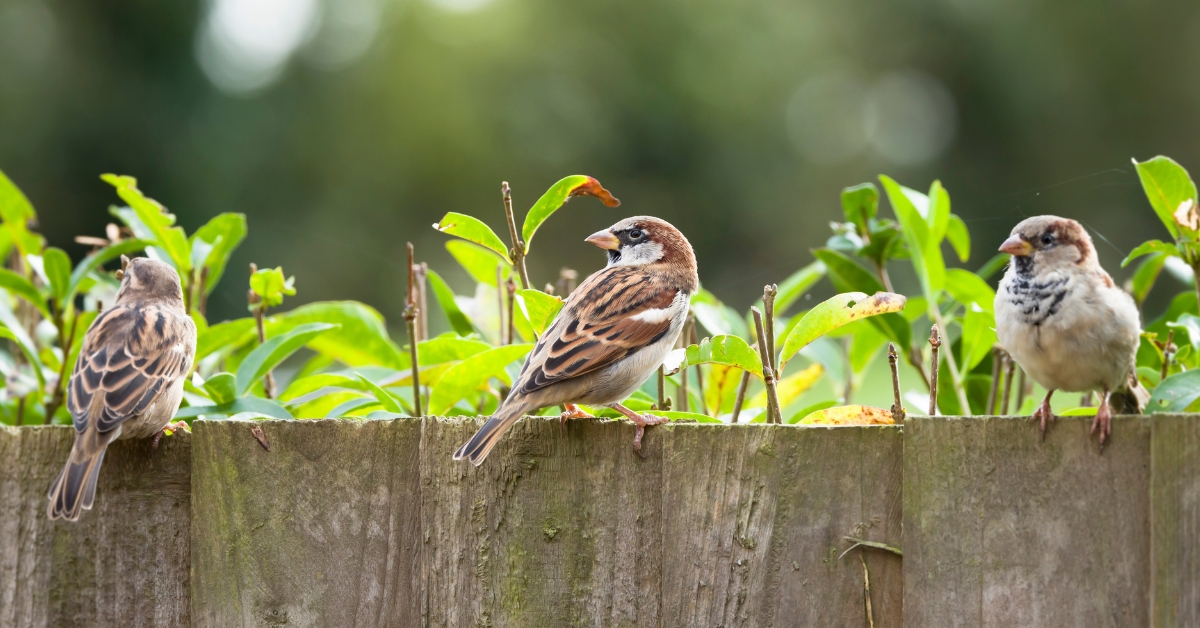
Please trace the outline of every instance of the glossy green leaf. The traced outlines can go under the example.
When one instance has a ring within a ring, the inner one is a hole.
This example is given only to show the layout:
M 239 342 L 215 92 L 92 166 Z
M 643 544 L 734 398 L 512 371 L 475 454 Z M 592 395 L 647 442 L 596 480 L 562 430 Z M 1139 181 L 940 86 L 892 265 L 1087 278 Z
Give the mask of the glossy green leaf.
M 263 304 L 267 307 L 274 307 L 282 304 L 284 297 L 295 295 L 294 277 L 285 277 L 281 267 L 256 270 L 251 276 L 249 282 L 251 290 L 261 298 Z M 258 305 L 250 305 L 251 310 L 257 309 Z
M 744 339 L 733 335 L 719 335 L 710 339 L 705 337 L 698 345 L 692 345 L 686 348 L 687 366 L 693 366 L 700 364 L 712 363 L 736 367 L 750 372 L 761 379 L 763 375 L 762 363 L 759 355 Z
M 785 409 L 813 387 L 824 373 L 824 367 L 819 363 L 815 363 L 802 370 L 787 376 L 777 382 L 777 396 L 781 408 Z M 767 403 L 766 389 L 760 391 L 746 403 L 746 407 L 765 407 Z
M 32 304 L 47 318 L 52 318 L 47 302 L 28 279 L 8 269 L 0 268 L 0 287 L 24 299 Z
M 223 372 L 218 373 L 207 379 L 204 383 L 204 389 L 208 394 L 209 398 L 217 405 L 231 403 L 238 397 L 236 377 L 231 373 Z
M 369 407 L 379 405 L 378 400 L 373 397 L 357 396 L 341 403 L 329 410 L 325 418 L 352 418 L 351 413 L 357 412 Z
M 507 279 L 511 271 L 511 266 L 494 251 L 464 240 L 451 240 L 446 242 L 445 247 L 455 259 L 471 276 L 475 282 L 485 284 L 493 287 L 497 287 L 497 268 L 500 269 L 500 281 Z
M 392 413 L 401 414 L 411 414 L 413 410 L 405 408 L 402 400 L 390 393 L 361 374 L 356 375 L 359 380 L 365 387 L 367 391 L 371 393 L 385 410 Z
M 956 254 L 961 262 L 967 262 L 970 256 L 971 246 L 969 231 L 964 221 L 957 215 L 951 214 L 948 220 L 946 232 L 946 238 L 950 243 Z
M 534 289 L 526 289 L 517 291 L 518 303 L 521 307 L 534 331 L 539 335 L 543 334 L 561 310 L 565 303 L 558 297 Z
M 1135 271 L 1131 281 L 1131 292 L 1137 304 L 1141 305 L 1145 300 L 1160 274 L 1169 256 L 1162 253 L 1155 253 L 1143 258 Z
M 269 335 L 275 335 L 306 323 L 334 323 L 340 327 L 315 337 L 309 342 L 308 348 L 333 358 L 351 367 L 377 365 L 399 369 L 408 367 L 407 358 L 390 338 L 383 317 L 375 309 L 357 301 L 327 301 L 307 304 L 271 318 L 266 327 Z
M 1186 334 L 1187 340 L 1194 350 L 1200 351 L 1200 317 L 1189 313 L 1185 313 L 1179 315 L 1176 321 L 1167 323 L 1167 328 L 1176 330 L 1175 339 L 1175 344 L 1180 344 L 1180 331 Z
M 940 244 L 945 237 L 948 227 L 951 214 L 950 209 L 950 199 L 948 193 L 937 179 L 932 184 L 927 197 L 929 206 L 926 218 L 931 239 L 934 244 Z
M 223 213 L 214 217 L 194 233 L 190 241 L 192 248 L 196 248 L 198 242 L 206 242 L 209 246 L 209 250 L 195 266 L 208 269 L 204 290 L 210 294 L 223 275 L 228 261 L 233 252 L 247 236 L 247 222 L 244 214 L 236 213 Z
M 964 374 L 972 369 L 991 353 L 997 341 L 994 318 L 992 312 L 984 310 L 977 305 L 973 305 L 968 307 L 963 319 L 963 331 L 962 335 L 963 349 L 963 363 L 959 365 Z
M 962 269 L 949 269 L 946 274 L 945 289 L 948 294 L 961 304 L 966 305 L 976 304 L 985 311 L 992 312 L 994 308 L 995 293 L 989 285 L 975 274 Z
M 206 329 L 198 332 L 196 358 L 197 362 L 211 354 L 225 350 L 236 349 L 250 340 L 255 332 L 255 321 L 249 317 L 225 322 L 210 326 Z
M 749 337 L 748 327 L 746 322 L 738 312 L 722 303 L 714 298 L 710 300 L 701 300 L 700 296 L 709 294 L 702 289 L 693 299 L 691 306 L 691 312 L 695 315 L 696 319 L 710 335 L 735 335 L 745 338 Z
M 780 366 L 781 371 L 799 350 L 813 341 L 835 329 L 853 321 L 881 314 L 902 311 L 906 298 L 895 293 L 879 292 L 870 296 L 860 292 L 851 292 L 837 295 L 821 303 L 805 314 L 801 321 L 794 326 L 782 343 Z
M 492 348 L 487 342 L 473 338 L 464 338 L 448 333 L 418 343 L 418 357 L 421 366 L 429 366 L 462 360 Z M 409 367 L 407 356 L 405 354 L 404 369 Z
M 471 216 L 454 212 L 449 212 L 437 223 L 433 225 L 435 229 L 464 239 L 473 242 L 493 251 L 511 265 L 512 261 L 508 254 L 508 249 L 494 232 L 483 222 Z
M 650 415 L 665 417 L 673 421 L 694 421 L 698 423 L 713 424 L 722 424 L 721 420 L 703 414 L 691 412 L 671 411 L 647 410 Z
M 1177 239 L 1180 233 L 1180 227 L 1174 217 L 1181 204 L 1188 200 L 1197 201 L 1197 189 L 1187 171 L 1175 161 L 1165 156 L 1158 156 L 1144 162 L 1133 161 L 1146 195 L 1153 209 L 1172 236 Z
M 1180 254 L 1178 248 L 1172 243 L 1165 243 L 1158 239 L 1145 242 L 1137 247 L 1127 255 L 1121 263 L 1121 267 L 1125 267 L 1134 260 L 1142 256 L 1154 253 L 1161 253 L 1166 255 L 1178 257 Z
M 778 285 L 778 292 L 775 299 L 775 310 L 778 315 L 783 314 L 814 285 L 825 276 L 826 270 L 825 265 L 818 260 L 798 270 Z
M 110 261 L 118 258 L 123 255 L 129 255 L 145 249 L 153 244 L 153 240 L 133 239 L 119 242 L 105 247 L 85 257 L 71 272 L 69 286 L 68 297 L 72 297 L 80 291 L 83 283 L 88 274 Z
M 1200 398 L 1200 369 L 1195 369 L 1178 373 L 1170 376 L 1161 382 L 1158 387 L 1154 389 L 1151 399 L 1146 408 L 1146 413 L 1181 413 L 1187 411 L 1190 406 Z
M 148 233 L 137 233 L 138 229 L 133 223 L 129 225 L 139 238 L 147 238 L 155 240 L 167 259 L 174 265 L 181 275 L 187 274 L 192 268 L 189 244 L 182 228 L 173 226 L 176 220 L 174 215 L 167 212 L 166 208 L 153 199 L 145 196 L 137 187 L 137 180 L 133 177 L 109 174 L 101 175 L 102 180 L 114 186 L 119 197 L 127 203 Z
M 474 328 L 471 322 L 456 304 L 453 291 L 437 272 L 427 269 L 427 277 L 437 302 L 453 330 L 457 333 L 463 335 L 468 335 L 474 332 Z
M 876 216 L 879 197 L 878 188 L 872 183 L 868 182 L 843 189 L 841 193 L 841 202 L 846 222 L 855 225 L 859 233 L 866 233 L 868 229 L 868 221 Z
M 356 377 L 333 373 L 320 373 L 297 378 L 290 383 L 285 391 L 278 396 L 279 400 L 289 405 L 310 394 L 325 388 L 346 388 L 359 391 L 366 390 L 366 386 Z
M 43 252 L 43 267 L 50 286 L 51 294 L 58 303 L 60 311 L 65 308 L 63 301 L 67 295 L 70 283 L 71 263 L 66 252 L 56 247 L 48 247 Z
M 989 280 L 995 275 L 1000 272 L 1008 265 L 1011 256 L 1004 253 L 1000 253 L 995 255 L 986 262 L 977 270 L 975 274 L 985 281 Z
M 880 179 L 899 222 L 911 255 L 911 259 L 924 295 L 930 303 L 936 303 L 944 284 L 945 267 L 940 248 L 940 240 L 935 240 L 929 224 L 914 205 L 910 194 L 919 197 L 919 193 L 905 188 L 886 175 L 881 175 Z
M 883 354 L 883 348 L 889 340 L 875 325 L 864 325 L 852 336 L 849 354 L 851 372 L 858 374 L 862 374 L 872 362 Z M 849 327 L 860 323 L 851 323 Z
M 885 291 L 883 285 L 876 277 L 845 255 L 829 249 L 818 249 L 813 251 L 813 255 L 827 267 L 827 274 L 837 291 L 841 293 L 858 292 L 873 294 Z M 876 316 L 869 319 L 874 325 L 899 347 L 909 347 L 911 342 L 911 327 L 901 314 L 886 314 L 881 316 Z
M 518 344 L 497 347 L 477 354 L 463 360 L 446 371 L 443 375 L 430 396 L 428 414 L 433 415 L 442 415 L 460 400 L 483 387 L 491 378 L 501 373 L 509 364 L 526 356 L 532 348 L 533 344 Z
M 40 254 L 42 247 L 42 238 L 28 230 L 28 221 L 36 219 L 36 213 L 32 205 L 22 191 L 0 170 L 0 217 L 3 221 L 4 232 L 7 236 L 7 243 L 16 245 L 21 255 Z
M 339 327 L 335 324 L 323 323 L 308 323 L 297 327 L 287 332 L 270 338 L 264 343 L 257 347 L 242 361 L 237 370 L 237 389 L 239 396 L 244 394 L 258 381 L 285 359 L 316 337 L 325 332 Z
M 284 419 L 292 419 L 293 417 L 283 406 L 274 401 L 258 397 L 248 396 L 238 398 L 228 403 L 203 406 L 191 406 L 180 408 L 175 415 L 175 419 L 195 418 L 202 415 L 208 417 L 219 415 L 230 416 L 245 412 L 249 412 L 273 418 Z
M 580 195 L 588 195 L 598 197 L 607 207 L 615 207 L 620 204 L 596 179 L 583 175 L 572 175 L 560 180 L 542 195 L 527 214 L 522 227 L 522 236 L 525 252 L 528 253 L 533 235 L 545 220 L 571 198 Z

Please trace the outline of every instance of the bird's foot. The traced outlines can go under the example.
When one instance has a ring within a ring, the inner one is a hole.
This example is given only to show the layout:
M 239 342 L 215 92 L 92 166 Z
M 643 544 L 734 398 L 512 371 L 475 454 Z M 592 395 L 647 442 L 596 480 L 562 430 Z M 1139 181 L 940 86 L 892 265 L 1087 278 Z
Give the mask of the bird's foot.
M 670 418 L 657 416 L 649 414 L 639 414 L 627 408 L 620 404 L 613 404 L 612 407 L 629 419 L 636 427 L 634 442 L 634 449 L 641 457 L 641 445 L 644 435 L 645 427 L 649 426 L 658 425 L 668 422 Z
M 152 449 L 157 450 L 160 441 L 163 436 L 168 434 L 172 434 L 176 431 L 183 429 L 188 429 L 188 425 L 185 421 L 180 421 L 170 423 L 165 426 L 153 437 L 152 444 Z
M 560 416 L 561 423 L 565 425 L 567 421 L 572 419 L 595 418 L 594 416 L 582 410 L 575 404 L 563 404 L 564 410 Z
M 1050 423 L 1053 423 L 1055 417 L 1052 412 L 1049 401 L 1045 400 L 1034 412 L 1031 418 L 1032 421 L 1039 422 L 1041 431 L 1042 439 L 1044 441 Z
M 1111 435 L 1111 411 L 1106 401 L 1102 399 L 1102 402 L 1098 408 L 1090 431 L 1092 435 L 1099 433 L 1099 444 L 1102 451 L 1106 442 Z

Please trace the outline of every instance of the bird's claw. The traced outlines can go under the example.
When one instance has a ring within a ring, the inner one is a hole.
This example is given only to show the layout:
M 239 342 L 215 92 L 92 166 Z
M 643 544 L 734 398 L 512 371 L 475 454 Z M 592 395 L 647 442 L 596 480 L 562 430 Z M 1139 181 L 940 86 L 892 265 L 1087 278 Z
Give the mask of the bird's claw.
M 594 416 L 584 411 L 574 404 L 564 404 L 564 410 L 560 416 L 560 423 L 564 425 L 571 419 L 596 418 Z
M 1111 411 L 1107 403 L 1101 403 L 1100 407 L 1098 408 L 1090 430 L 1090 434 L 1095 435 L 1099 430 L 1099 444 L 1102 451 L 1106 442 L 1111 434 Z
M 1034 412 L 1031 418 L 1031 421 L 1040 422 L 1040 427 L 1043 443 L 1045 439 L 1049 424 L 1054 422 L 1055 418 L 1050 407 L 1049 403 L 1043 402 Z
M 635 450 L 640 457 L 647 457 L 641 453 L 641 443 L 644 435 L 645 427 L 650 426 L 663 424 L 669 421 L 668 417 L 663 417 L 647 414 L 632 414 L 627 417 L 636 425 L 636 431 L 633 445 Z
M 162 438 L 168 430 L 172 432 L 182 429 L 188 429 L 188 424 L 183 420 L 171 423 L 170 423 L 165 426 L 153 437 L 152 444 L 152 450 L 157 450 L 157 449 Z

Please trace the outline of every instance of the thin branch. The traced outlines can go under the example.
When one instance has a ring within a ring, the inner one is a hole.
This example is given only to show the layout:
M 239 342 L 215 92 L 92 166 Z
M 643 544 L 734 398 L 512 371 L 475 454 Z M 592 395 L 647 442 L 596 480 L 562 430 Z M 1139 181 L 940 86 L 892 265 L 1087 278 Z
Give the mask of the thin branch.
M 843 558 L 850 552 L 859 547 L 875 549 L 892 553 L 898 556 L 903 556 L 902 549 L 878 542 L 873 542 L 847 536 L 842 539 L 854 544 L 839 556 L 839 561 Z
M 764 328 L 762 313 L 755 307 L 751 307 L 757 335 L 759 352 L 763 370 L 763 377 L 766 388 L 768 402 L 766 423 L 781 423 L 781 413 L 778 400 L 776 385 L 776 379 L 771 365 Z
M 417 291 L 418 324 L 416 328 L 419 342 L 428 339 L 427 300 L 427 279 L 428 265 L 424 262 L 414 265 L 413 273 L 416 281 Z
M 765 285 L 762 299 L 764 306 L 764 322 L 766 337 L 766 345 L 771 367 L 777 378 L 782 378 L 782 373 L 778 363 L 778 357 L 776 353 L 775 339 L 774 310 L 774 301 L 778 291 L 777 284 Z
M 679 371 L 680 383 L 678 390 L 680 398 L 679 405 L 679 411 L 688 412 L 690 407 L 689 386 L 688 369 L 686 366 Z M 687 325 L 689 325 L 685 320 L 684 329 L 678 340 L 677 345 L 686 348 L 690 335 Z
M 660 365 L 657 375 L 657 381 L 658 397 L 655 409 L 661 411 L 667 410 L 669 406 L 666 399 L 665 368 Z
M 1020 413 L 1024 405 L 1025 398 L 1030 392 L 1027 388 L 1026 375 L 1023 369 L 1018 369 L 1017 396 L 1015 412 Z
M 892 378 L 892 384 L 894 396 L 894 401 L 891 411 L 894 421 L 899 422 L 903 422 L 906 417 L 905 409 L 902 404 L 898 371 L 898 356 L 894 344 L 889 341 L 887 354 Z
M 1016 364 L 1010 355 L 1006 354 L 1006 363 L 1004 392 L 1001 407 L 1001 415 L 1008 415 L 1010 408 L 1010 401 L 1014 380 L 1015 370 Z
M 999 398 L 1000 380 L 1002 373 L 1002 368 L 1004 352 L 998 345 L 994 345 L 992 353 L 992 372 L 991 383 L 987 400 L 987 404 L 984 413 L 987 415 L 996 415 L 996 404 Z
M 519 273 L 522 288 L 527 289 L 531 286 L 525 263 L 525 245 L 520 239 L 516 224 L 512 206 L 511 191 L 508 182 L 502 182 L 502 195 L 506 218 L 509 227 L 512 247 L 510 252 L 513 262 Z
M 734 404 L 731 417 L 731 423 L 737 424 L 741 412 L 750 380 L 751 373 L 748 371 L 743 371 Z
M 497 340 L 498 344 L 502 345 L 509 344 L 505 342 L 505 331 L 504 314 L 506 309 L 504 296 L 505 288 L 505 282 L 502 271 L 502 267 L 498 265 L 496 269 L 496 277 L 497 281 L 496 285 L 497 297 L 497 319 L 498 323 L 497 332 Z
M 422 401 L 420 384 L 418 344 L 416 328 L 416 322 L 418 315 L 418 310 L 414 268 L 414 251 L 413 244 L 407 242 L 408 278 L 406 304 L 403 316 L 406 322 L 406 329 L 410 347 L 410 357 L 413 393 L 413 399 L 414 415 L 418 417 L 422 416 Z
M 1163 348 L 1163 363 L 1162 365 L 1160 381 L 1165 380 L 1169 375 L 1169 371 L 1172 360 L 1175 354 L 1175 349 L 1173 343 L 1173 329 L 1169 329 L 1166 343 Z
M 959 403 L 961 409 L 961 413 L 965 416 L 970 416 L 971 412 L 965 389 L 965 373 L 960 373 L 958 369 L 957 362 L 953 350 L 948 350 L 945 356 L 946 361 L 950 371 L 955 394 Z M 930 310 L 929 312 L 940 329 L 947 329 L 940 310 L 936 304 L 930 304 Z
M 251 289 L 248 292 L 248 302 L 252 306 L 256 323 L 257 333 L 260 345 L 266 343 L 264 319 L 266 306 L 262 302 L 261 297 Z M 269 399 L 273 399 L 275 394 L 276 386 L 272 371 L 268 371 L 264 378 L 264 394 Z M 250 274 L 252 275 L 258 271 L 256 263 L 250 263 Z
M 516 285 L 510 275 L 505 284 L 507 295 L 507 329 L 506 334 L 507 342 L 504 344 L 513 344 L 515 340 L 515 319 L 514 314 Z
M 79 316 L 77 311 L 72 319 L 69 333 L 63 338 L 61 328 L 59 341 L 62 352 L 62 360 L 55 389 L 50 402 L 45 408 L 44 424 L 48 424 L 52 422 L 54 415 L 62 404 L 64 400 L 66 385 L 66 373 L 70 352 L 77 331 Z
M 695 366 L 698 393 L 698 397 L 700 405 L 700 413 L 708 415 L 705 398 L 705 391 L 703 371 L 703 367 L 700 363 Z M 694 315 L 689 314 L 688 321 L 689 346 L 693 344 L 698 344 L 698 336 L 696 330 L 696 324 Z M 714 417 L 719 411 L 720 400 L 718 400 L 718 407 L 714 411 Z
M 929 342 L 931 346 L 931 359 L 929 409 L 928 416 L 934 416 L 937 414 L 937 395 L 939 363 L 939 349 L 942 344 L 938 327 L 935 323 L 932 327 Z
M 864 594 L 865 612 L 868 624 L 868 628 L 875 628 L 871 598 L 869 575 L 869 571 L 864 557 L 860 552 L 859 556 L 864 572 Z

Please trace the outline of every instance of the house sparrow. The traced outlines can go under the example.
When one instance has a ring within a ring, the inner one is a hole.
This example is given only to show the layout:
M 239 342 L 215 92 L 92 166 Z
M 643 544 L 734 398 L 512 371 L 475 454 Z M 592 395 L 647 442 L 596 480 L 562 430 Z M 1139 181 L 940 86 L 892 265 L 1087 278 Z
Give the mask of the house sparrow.
M 181 404 L 184 382 L 195 358 L 196 327 L 184 307 L 180 279 L 175 269 L 163 262 L 144 258 L 122 259 L 121 283 L 114 305 L 96 318 L 87 332 L 68 385 L 67 405 L 77 433 L 70 457 L 50 489 L 48 513 L 49 519 L 77 520 L 81 510 L 92 508 L 99 470 L 107 445 L 118 438 L 140 438 L 155 436 L 155 444 Z
M 1099 264 L 1090 237 L 1078 222 L 1054 216 L 1037 216 L 1020 222 L 999 250 L 1013 256 L 995 296 L 995 316 L 998 341 L 1027 374 L 1049 391 L 1032 418 L 1040 423 L 1044 439 L 1048 421 L 1054 421 L 1049 399 L 1057 389 L 1073 392 L 1099 391 L 1102 397 L 1090 432 L 1099 433 L 1101 448 L 1111 434 L 1111 413 L 1140 413 L 1149 399 L 1148 391 L 1137 381 L 1135 368 L 1140 329 L 1139 312 L 1132 298 L 1118 287 Z
M 454 454 L 454 460 L 467 458 L 479 466 L 502 435 L 521 416 L 549 405 L 568 404 L 563 419 L 589 416 L 574 407 L 577 403 L 614 408 L 638 426 L 633 446 L 639 451 L 645 426 L 663 423 L 665 418 L 635 413 L 619 403 L 636 390 L 661 364 L 674 345 L 684 325 L 691 299 L 699 284 L 695 256 L 687 239 L 671 225 L 651 216 L 630 217 L 584 240 L 608 251 L 607 267 L 591 275 L 574 291 L 528 357 L 507 399 L 478 432 Z

